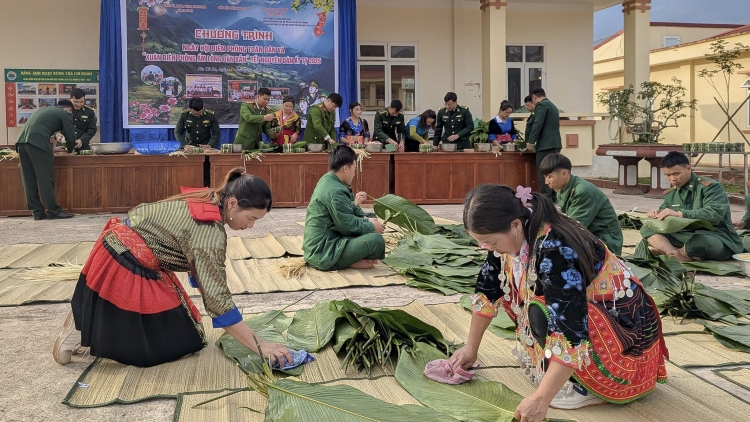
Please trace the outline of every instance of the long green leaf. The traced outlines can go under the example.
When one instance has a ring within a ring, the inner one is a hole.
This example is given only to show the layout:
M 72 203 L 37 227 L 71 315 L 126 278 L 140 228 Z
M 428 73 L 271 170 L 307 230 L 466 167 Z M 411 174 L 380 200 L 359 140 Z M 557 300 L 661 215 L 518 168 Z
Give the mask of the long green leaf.
M 694 293 L 698 295 L 710 297 L 723 302 L 732 308 L 737 313 L 740 315 L 746 315 L 750 314 L 750 304 L 744 300 L 736 297 L 728 293 L 696 282 L 694 288 Z
M 500 383 L 486 380 L 479 376 L 474 376 L 473 381 L 458 385 L 450 385 L 438 383 L 427 378 L 423 372 L 427 363 L 433 360 L 447 358 L 440 351 L 428 345 L 420 343 L 416 355 L 402 353 L 397 365 L 395 376 L 399 383 L 414 397 L 424 405 L 461 421 L 484 422 L 512 422 L 516 407 L 524 398 Z
M 739 266 L 727 262 L 711 261 L 694 261 L 690 262 L 683 262 L 682 265 L 686 270 L 701 273 L 706 273 L 715 275 L 726 276 L 728 275 L 744 277 L 744 273 Z
M 641 218 L 640 220 L 644 226 L 652 230 L 657 233 L 664 234 L 669 234 L 688 229 L 689 230 L 703 230 L 714 231 L 715 229 L 711 223 L 707 221 L 669 216 L 662 220 L 647 218 Z
M 715 336 L 722 344 L 729 348 L 737 349 L 746 352 L 750 352 L 750 327 L 745 325 L 739 326 L 721 326 L 709 324 L 703 324 L 707 332 L 709 332 Z
M 323 421 L 328 422 L 360 422 L 364 421 L 383 422 L 420 420 L 417 416 L 426 414 L 411 412 L 412 407 L 406 408 L 379 400 L 347 385 L 332 386 L 312 385 L 292 379 L 282 379 L 268 386 L 269 392 L 269 402 L 265 416 L 267 422 Z M 441 416 L 442 420 L 452 420 Z
M 386 216 L 385 211 L 390 211 L 392 217 L 389 221 L 410 232 L 417 232 L 423 234 L 435 234 L 436 228 L 433 218 L 422 208 L 410 201 L 397 195 L 389 194 L 374 200 L 374 210 L 377 216 L 384 220 Z
M 502 338 L 512 339 L 516 339 L 515 324 L 507 314 L 507 313 L 501 310 L 496 317 L 493 318 L 488 329 L 494 334 Z M 460 298 L 460 305 L 467 311 L 472 312 L 471 295 L 465 295 Z
M 311 308 L 297 312 L 294 317 L 292 322 L 287 331 L 287 338 L 290 346 L 296 349 L 304 349 L 310 352 L 315 352 L 321 349 L 330 341 L 333 336 L 337 318 L 341 317 L 341 313 L 335 311 L 330 308 L 330 302 L 326 301 L 318 303 Z
M 263 359 L 242 344 L 226 332 L 216 342 L 216 346 L 223 350 L 226 356 L 236 362 L 245 373 L 260 373 L 258 368 L 262 367 Z M 258 317 L 258 319 L 252 319 L 244 322 L 254 330 L 254 331 L 259 338 L 267 341 L 278 342 L 289 346 L 285 338 L 279 333 L 274 325 L 253 326 L 253 320 L 258 321 L 263 317 Z M 286 370 L 278 370 L 281 372 L 291 375 L 299 375 L 303 372 L 304 366 L 299 367 Z

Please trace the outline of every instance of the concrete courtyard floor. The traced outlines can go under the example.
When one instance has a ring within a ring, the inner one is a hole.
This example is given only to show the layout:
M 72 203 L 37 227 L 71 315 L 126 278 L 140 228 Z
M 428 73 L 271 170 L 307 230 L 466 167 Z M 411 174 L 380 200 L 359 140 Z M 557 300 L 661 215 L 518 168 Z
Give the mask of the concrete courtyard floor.
M 63 318 L 70 308 L 70 304 L 45 304 L 39 305 L 0 308 L 0 332 L 5 345 L 0 357 L 0 421 L 171 421 L 175 407 L 175 399 L 152 400 L 130 405 L 114 405 L 90 409 L 72 409 L 60 403 L 76 380 L 93 359 L 76 357 L 70 365 L 59 366 L 52 359 L 51 346 L 60 330 Z M 109 215 L 82 215 L 68 220 L 46 221 L 34 221 L 30 218 L 0 218 L 0 246 L 21 243 L 71 243 L 96 240 Z M 289 310 L 306 308 L 321 300 L 349 298 L 363 305 L 376 307 L 405 305 L 414 300 L 418 300 L 426 304 L 458 301 L 458 296 L 449 297 L 402 286 L 390 286 L 378 288 L 354 288 L 316 292 Z M 263 237 L 270 233 L 276 236 L 301 235 L 304 229 L 296 222 L 304 221 L 305 209 L 274 209 L 251 230 L 240 232 L 229 231 L 229 236 Z M 280 308 L 304 296 L 307 292 L 236 295 L 235 300 L 242 313 L 256 313 Z M 617 210 L 624 211 L 634 210 L 645 211 L 658 207 L 661 201 L 640 196 L 613 195 L 610 190 L 604 190 Z M 698 281 L 714 287 L 750 290 L 750 281 L 741 278 L 699 276 Z M 432 215 L 459 221 L 462 217 L 462 205 L 424 206 Z M 710 381 L 749 401 L 750 395 L 747 391 L 711 375 L 710 371 L 696 371 Z M 732 205 L 733 218 L 737 219 L 744 214 L 743 207 Z

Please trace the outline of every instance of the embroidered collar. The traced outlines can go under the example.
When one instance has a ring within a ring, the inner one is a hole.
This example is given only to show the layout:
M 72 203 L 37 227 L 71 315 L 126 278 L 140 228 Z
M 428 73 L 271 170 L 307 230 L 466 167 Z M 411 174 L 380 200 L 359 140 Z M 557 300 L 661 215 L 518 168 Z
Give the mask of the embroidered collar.
M 186 198 L 186 201 L 191 217 L 197 221 L 210 222 L 216 221 L 217 222 L 223 222 L 221 211 L 219 207 L 205 200 L 197 198 Z M 181 187 L 181 192 L 184 194 L 199 192 L 208 188 L 201 188 Z

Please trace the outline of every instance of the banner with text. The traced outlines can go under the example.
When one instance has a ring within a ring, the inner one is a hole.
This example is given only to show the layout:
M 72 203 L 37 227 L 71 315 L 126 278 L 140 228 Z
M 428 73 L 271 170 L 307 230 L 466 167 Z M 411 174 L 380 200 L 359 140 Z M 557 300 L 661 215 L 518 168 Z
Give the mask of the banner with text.
M 253 102 L 259 88 L 268 88 L 271 92 L 270 107 L 280 108 L 285 96 L 294 96 L 297 110 L 305 119 L 308 108 L 320 102 L 337 87 L 336 20 L 334 9 L 337 0 L 192 0 L 188 3 L 177 3 L 184 0 L 121 0 L 123 21 L 123 88 L 124 128 L 146 127 L 161 128 L 173 127 L 192 96 L 202 98 L 206 109 L 213 110 L 223 127 L 237 127 L 241 102 Z
M 4 69 L 5 81 L 6 127 L 19 127 L 24 125 L 34 112 L 42 108 L 56 106 L 58 100 L 70 98 L 70 92 L 77 87 L 85 92 L 85 105 L 93 109 L 98 117 L 99 72 L 95 70 L 28 69 Z

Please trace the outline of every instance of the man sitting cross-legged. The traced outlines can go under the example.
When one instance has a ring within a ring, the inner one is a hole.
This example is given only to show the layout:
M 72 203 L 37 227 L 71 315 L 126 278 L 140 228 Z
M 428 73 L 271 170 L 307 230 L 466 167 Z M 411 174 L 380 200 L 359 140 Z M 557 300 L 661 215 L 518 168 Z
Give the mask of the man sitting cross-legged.
M 662 220 L 668 216 L 705 220 L 711 223 L 715 230 L 685 230 L 668 234 L 658 234 L 644 226 L 641 230 L 641 234 L 648 242 L 654 252 L 667 255 L 684 262 L 700 259 L 721 261 L 731 259 L 732 255 L 743 251 L 743 245 L 732 225 L 730 209 L 727 195 L 722 185 L 716 181 L 693 173 L 689 160 L 682 152 L 672 151 L 662 159 L 663 171 L 672 187 L 665 192 L 664 201 L 658 210 L 650 210 L 648 217 Z

